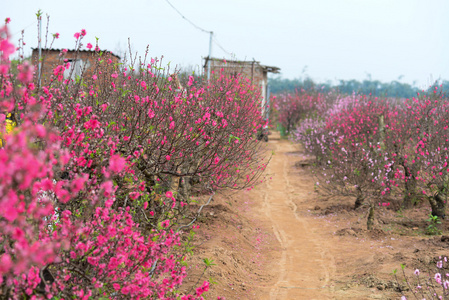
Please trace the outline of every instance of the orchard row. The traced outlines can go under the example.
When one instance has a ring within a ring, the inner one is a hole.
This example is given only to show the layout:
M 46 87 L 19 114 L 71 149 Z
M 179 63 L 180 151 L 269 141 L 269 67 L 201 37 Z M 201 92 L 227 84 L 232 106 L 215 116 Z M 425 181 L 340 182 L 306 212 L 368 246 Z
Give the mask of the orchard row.
M 209 287 L 207 280 L 192 294 L 183 294 L 179 290 L 186 275 L 185 255 L 190 246 L 181 242 L 183 231 L 191 229 L 197 213 L 190 205 L 196 197 L 212 197 L 216 191 L 224 189 L 250 189 L 264 178 L 262 174 L 269 160 L 260 153 L 261 143 L 254 138 L 262 123 L 258 90 L 244 77 L 214 74 L 209 82 L 190 76 L 184 87 L 179 83 L 175 70 L 171 72 L 155 58 L 116 64 L 97 45 L 94 52 L 96 62 L 92 72 L 84 72 L 73 80 L 65 79 L 64 73 L 72 69 L 62 50 L 60 62 L 47 82 L 37 80 L 37 68 L 25 62 L 13 70 L 9 59 L 16 49 L 9 39 L 8 28 L 0 28 L 0 130 L 3 134 L 0 157 L 0 296 L 15 299 L 199 299 Z M 82 49 L 86 31 L 74 35 L 78 50 Z M 6 128 L 12 122 L 17 126 L 10 132 Z
M 352 196 L 355 200 L 355 208 L 365 204 L 373 206 L 396 204 L 396 208 L 410 208 L 418 201 L 425 200 L 429 202 L 434 216 L 444 217 L 448 195 L 449 173 L 448 159 L 449 155 L 449 99 L 442 91 L 441 86 L 434 86 L 410 99 L 381 99 L 368 95 L 343 95 L 333 92 L 326 94 L 315 91 L 297 91 L 296 95 L 283 94 L 274 99 L 274 107 L 279 123 L 288 130 L 293 141 L 302 143 L 306 149 L 314 158 L 314 174 L 318 177 L 317 188 L 332 195 Z

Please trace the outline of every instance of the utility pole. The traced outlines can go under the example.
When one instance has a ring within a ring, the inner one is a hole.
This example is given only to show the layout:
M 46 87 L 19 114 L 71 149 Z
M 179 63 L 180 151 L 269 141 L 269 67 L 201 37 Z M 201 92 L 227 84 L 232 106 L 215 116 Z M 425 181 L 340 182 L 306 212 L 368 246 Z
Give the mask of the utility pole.
M 200 30 L 205 33 L 209 33 L 210 34 L 209 49 L 209 54 L 207 58 L 208 59 L 207 64 L 208 72 L 207 77 L 208 81 L 210 80 L 211 66 L 212 51 L 213 31 L 208 31 L 198 26 L 183 15 L 177 8 L 173 6 L 169 0 L 166 0 L 166 1 L 182 18 L 188 22 L 197 29 Z
M 210 31 L 210 38 L 209 47 L 208 64 L 208 73 L 207 77 L 208 81 L 210 81 L 211 65 L 212 49 L 213 32 L 214 31 Z

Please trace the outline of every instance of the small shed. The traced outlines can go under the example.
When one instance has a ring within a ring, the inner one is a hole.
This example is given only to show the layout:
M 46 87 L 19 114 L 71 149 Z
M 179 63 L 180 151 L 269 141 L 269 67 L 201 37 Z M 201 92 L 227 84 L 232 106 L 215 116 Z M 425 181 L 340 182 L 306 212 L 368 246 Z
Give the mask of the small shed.
M 71 73 L 73 79 L 84 71 L 86 76 L 92 75 L 95 67 L 95 59 L 99 58 L 100 52 L 91 50 L 74 50 L 52 49 L 41 49 L 42 62 L 41 69 L 41 79 L 43 83 L 48 82 L 53 73 L 53 69 L 67 60 L 66 62 L 70 62 L 70 68 L 64 71 L 64 79 L 68 79 Z M 32 52 L 32 63 L 36 68 L 36 73 L 39 71 L 39 49 L 33 47 Z M 114 64 L 120 62 L 120 57 L 109 51 L 101 51 L 102 57 L 106 57 L 107 59 L 111 59 Z
M 262 108 L 268 108 L 269 102 L 270 92 L 268 84 L 268 73 L 280 73 L 280 68 L 278 67 L 263 65 L 258 61 L 251 61 L 227 60 L 216 58 L 212 58 L 206 57 L 204 66 L 205 74 L 209 74 L 209 65 L 210 67 L 210 71 L 217 73 L 222 69 L 229 74 L 241 74 L 249 79 L 255 85 L 260 86 L 262 98 Z M 265 110 L 264 114 L 267 119 L 268 117 L 268 110 Z

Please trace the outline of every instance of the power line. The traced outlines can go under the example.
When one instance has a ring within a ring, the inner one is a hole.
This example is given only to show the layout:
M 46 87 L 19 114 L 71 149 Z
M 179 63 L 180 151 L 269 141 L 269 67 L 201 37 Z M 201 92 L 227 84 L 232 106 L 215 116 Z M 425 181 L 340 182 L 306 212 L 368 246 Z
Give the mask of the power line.
M 197 29 L 202 31 L 206 33 L 210 33 L 213 31 L 209 31 L 202 28 L 198 26 L 186 17 L 168 0 L 165 1 L 179 14 L 179 15 L 193 26 Z M 215 37 L 214 35 L 213 39 L 215 44 L 223 51 L 227 54 L 232 56 L 233 54 L 223 48 Z
M 20 33 L 31 26 L 37 23 L 37 21 L 35 21 L 31 23 L 24 28 L 18 31 L 11 35 L 11 36 L 15 36 L 16 35 L 19 33 Z
M 207 33 L 211 33 L 213 31 L 209 31 L 202 28 L 198 26 L 188 19 L 175 7 L 171 4 L 169 0 L 166 0 L 166 1 L 180 16 L 192 25 L 199 30 L 200 30 Z
M 213 36 L 214 42 L 222 51 L 223 51 L 227 54 L 231 56 L 234 54 L 226 50 L 219 44 L 217 39 L 214 37 Z
M 214 36 L 213 31 L 209 31 L 202 28 L 197 25 L 190 20 L 186 17 L 168 0 L 165 1 L 182 17 L 182 18 L 188 22 L 197 29 L 203 32 L 208 33 L 210 34 L 209 51 L 208 59 L 206 60 L 208 64 L 207 71 L 208 69 L 208 81 L 210 78 L 210 71 L 211 67 L 210 64 L 210 60 L 212 53 L 212 42 L 213 42 L 224 52 L 232 57 L 234 55 L 233 54 L 229 52 L 222 47 L 218 41 Z

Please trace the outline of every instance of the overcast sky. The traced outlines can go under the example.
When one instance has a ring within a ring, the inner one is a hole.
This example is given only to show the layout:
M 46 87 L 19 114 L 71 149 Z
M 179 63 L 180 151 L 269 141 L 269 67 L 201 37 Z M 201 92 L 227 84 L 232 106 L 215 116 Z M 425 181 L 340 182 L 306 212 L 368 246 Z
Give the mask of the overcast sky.
M 383 81 L 397 80 L 402 75 L 401 81 L 423 87 L 433 80 L 440 78 L 449 80 L 449 1 L 441 0 L 278 0 L 274 1 L 262 0 L 169 0 L 171 4 L 189 20 L 203 29 L 214 32 L 215 41 L 212 48 L 212 57 L 231 59 L 230 53 L 239 60 L 256 60 L 265 65 L 280 67 L 282 77 L 291 79 L 308 76 L 317 81 L 348 79 L 362 80 L 370 77 Z M 72 34 L 83 29 L 88 31 L 83 43 L 95 43 L 95 37 L 99 37 L 99 47 L 115 52 L 126 51 L 129 37 L 133 50 L 143 54 L 148 44 L 151 57 L 163 56 L 166 63 L 199 69 L 209 52 L 209 34 L 196 28 L 184 19 L 164 0 L 91 1 L 35 0 L 0 0 L 0 15 L 2 19 L 11 18 L 10 28 L 14 40 L 20 39 L 20 31 L 25 28 L 26 54 L 31 54 L 30 47 L 37 47 L 37 26 L 35 13 L 40 9 L 50 16 L 49 33 L 60 33 L 60 38 L 53 46 L 57 48 L 73 48 L 75 40 Z

